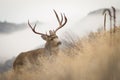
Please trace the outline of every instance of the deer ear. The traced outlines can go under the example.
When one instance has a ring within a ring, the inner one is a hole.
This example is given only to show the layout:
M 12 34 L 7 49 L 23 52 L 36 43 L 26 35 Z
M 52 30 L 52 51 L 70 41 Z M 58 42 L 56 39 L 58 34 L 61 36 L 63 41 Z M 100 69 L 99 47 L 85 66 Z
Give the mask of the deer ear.
M 41 36 L 43 40 L 47 40 L 48 36 L 47 35 L 43 35 Z

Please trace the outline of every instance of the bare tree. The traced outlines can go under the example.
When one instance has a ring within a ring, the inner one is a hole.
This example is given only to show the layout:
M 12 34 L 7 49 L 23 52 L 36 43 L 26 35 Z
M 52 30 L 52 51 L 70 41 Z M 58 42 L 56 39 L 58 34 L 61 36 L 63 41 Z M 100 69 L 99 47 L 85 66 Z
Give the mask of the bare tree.
M 104 29 L 106 32 L 106 17 L 107 11 L 110 18 L 110 32 L 112 32 L 112 17 L 110 9 L 106 9 L 103 11 L 104 19 Z
M 104 15 L 104 31 L 106 31 L 106 12 Z
M 113 32 L 115 32 L 116 28 L 116 11 L 115 7 L 112 6 L 113 14 L 114 25 L 113 23 L 114 28 Z
M 44 34 L 36 31 L 36 24 L 33 26 L 31 25 L 29 21 L 28 22 L 29 27 L 31 28 L 34 33 L 40 35 L 42 39 L 46 41 L 45 46 L 46 47 L 42 48 L 26 52 L 23 52 L 17 56 L 17 57 L 13 64 L 13 69 L 16 71 L 20 69 L 20 68 L 24 68 L 22 67 L 26 65 L 25 61 L 26 63 L 26 58 L 28 62 L 29 60 L 29 63 L 34 64 L 32 65 L 37 64 L 39 64 L 36 62 L 40 61 L 38 59 L 42 57 L 48 57 L 53 55 L 57 55 L 59 51 L 59 46 L 61 43 L 60 39 L 59 41 L 57 34 L 56 36 L 56 32 L 60 29 L 67 23 L 67 19 L 64 13 L 63 15 L 61 12 L 61 20 L 59 17 L 56 11 L 54 10 L 55 15 L 59 24 L 59 26 L 54 30 L 49 30 L 49 36 L 48 34 Z

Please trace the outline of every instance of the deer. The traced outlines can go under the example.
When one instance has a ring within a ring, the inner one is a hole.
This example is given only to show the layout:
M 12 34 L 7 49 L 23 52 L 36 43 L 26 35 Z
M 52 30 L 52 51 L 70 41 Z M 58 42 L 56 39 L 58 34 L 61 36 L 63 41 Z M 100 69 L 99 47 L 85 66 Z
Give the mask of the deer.
M 46 34 L 39 32 L 36 31 L 36 23 L 33 27 L 30 23 L 28 19 L 28 25 L 32 31 L 36 34 L 40 35 L 42 39 L 46 41 L 45 46 L 42 48 L 37 49 L 25 52 L 20 53 L 16 58 L 13 64 L 13 70 L 16 71 L 20 69 L 18 68 L 23 68 L 21 67 L 25 66 L 26 58 L 28 62 L 32 64 L 32 65 L 37 64 L 38 60 L 39 61 L 38 59 L 45 56 L 45 57 L 49 57 L 53 55 L 56 55 L 54 56 L 58 55 L 60 49 L 59 46 L 60 46 L 62 42 L 61 42 L 56 34 L 58 30 L 60 30 L 67 22 L 67 16 L 66 18 L 65 14 L 61 13 L 59 17 L 58 14 L 55 10 L 53 10 L 57 19 L 57 20 L 59 24 L 59 26 L 54 30 L 49 30 L 49 34 L 46 33 Z M 61 19 L 60 17 L 61 15 Z

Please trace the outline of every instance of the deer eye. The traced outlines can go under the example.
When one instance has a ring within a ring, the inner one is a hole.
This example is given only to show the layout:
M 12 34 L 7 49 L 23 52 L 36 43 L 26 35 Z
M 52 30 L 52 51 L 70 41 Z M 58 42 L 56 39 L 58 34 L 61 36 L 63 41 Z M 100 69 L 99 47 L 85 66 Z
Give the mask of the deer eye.
M 51 41 L 55 39 L 53 38 L 50 39 Z

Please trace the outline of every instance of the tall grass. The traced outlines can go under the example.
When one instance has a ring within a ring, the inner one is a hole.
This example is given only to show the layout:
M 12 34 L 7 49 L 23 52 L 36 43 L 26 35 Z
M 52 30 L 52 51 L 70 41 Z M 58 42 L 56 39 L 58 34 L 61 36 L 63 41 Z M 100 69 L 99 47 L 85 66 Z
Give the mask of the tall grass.
M 27 69 L 22 69 L 24 70 L 22 74 L 18 74 L 11 70 L 0 75 L 0 80 L 120 80 L 120 75 L 119 77 L 120 71 L 120 39 L 119 35 L 120 33 L 119 31 L 114 34 L 113 33 L 112 38 L 109 33 L 103 34 L 105 33 L 93 33 L 77 41 L 75 41 L 68 45 L 67 44 L 68 48 L 66 47 L 61 51 L 57 57 L 51 57 L 54 59 L 50 60 L 46 59 L 42 59 L 42 66 L 37 66 L 29 70 Z M 32 65 L 33 64 L 28 64 L 28 67 L 31 67 Z M 71 46 L 72 44 L 72 47 L 68 47 Z

